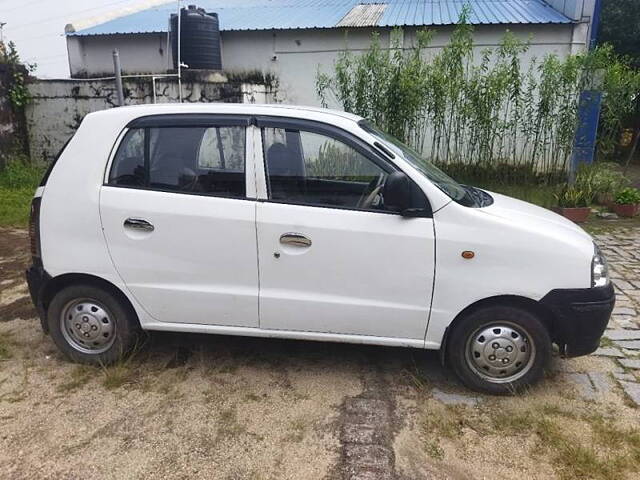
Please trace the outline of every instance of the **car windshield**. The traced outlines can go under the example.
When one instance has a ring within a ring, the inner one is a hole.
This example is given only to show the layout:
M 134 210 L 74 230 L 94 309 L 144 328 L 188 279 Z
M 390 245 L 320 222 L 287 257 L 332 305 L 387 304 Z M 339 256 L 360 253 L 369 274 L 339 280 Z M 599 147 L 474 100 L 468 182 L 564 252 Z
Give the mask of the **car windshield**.
M 430 162 L 423 158 L 419 153 L 396 138 L 376 128 L 368 120 L 361 120 L 358 125 L 364 130 L 378 139 L 384 146 L 388 146 L 395 153 L 403 158 L 426 177 L 450 198 L 459 203 L 466 206 L 475 206 L 476 202 L 469 189 L 454 180 Z

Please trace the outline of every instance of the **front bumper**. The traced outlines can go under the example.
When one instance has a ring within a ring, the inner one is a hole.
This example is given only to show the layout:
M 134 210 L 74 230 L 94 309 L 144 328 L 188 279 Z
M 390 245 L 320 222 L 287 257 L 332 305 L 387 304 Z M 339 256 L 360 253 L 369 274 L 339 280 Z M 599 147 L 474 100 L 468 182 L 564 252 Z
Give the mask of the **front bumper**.
M 551 291 L 541 299 L 540 303 L 552 311 L 555 318 L 552 336 L 554 341 L 559 345 L 566 356 L 572 357 L 590 354 L 596 350 L 600 343 L 600 339 L 609 321 L 615 302 L 615 295 L 613 286 L 610 282 L 607 286 L 581 289 L 557 289 Z
M 31 298 L 39 316 L 44 333 L 48 333 L 48 328 L 46 320 L 46 314 L 42 299 L 44 289 L 47 283 L 51 278 L 42 266 L 32 265 L 25 273 L 28 286 Z

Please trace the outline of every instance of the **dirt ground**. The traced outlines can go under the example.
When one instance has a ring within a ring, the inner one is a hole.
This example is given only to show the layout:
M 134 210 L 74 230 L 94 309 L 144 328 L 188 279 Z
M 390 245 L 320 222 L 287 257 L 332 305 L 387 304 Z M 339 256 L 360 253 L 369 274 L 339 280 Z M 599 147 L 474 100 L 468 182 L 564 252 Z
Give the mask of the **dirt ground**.
M 476 396 L 459 385 L 433 352 L 351 345 L 210 336 L 153 334 L 133 357 L 107 369 L 73 365 L 60 354 L 49 337 L 43 334 L 30 302 L 22 274 L 29 258 L 26 231 L 0 229 L 0 479 L 158 478 L 259 479 L 370 479 L 593 478 L 634 478 L 640 464 L 640 413 L 615 384 L 591 394 L 573 380 L 579 372 L 602 373 L 606 379 L 616 368 L 610 358 L 596 357 L 556 361 L 547 379 L 526 394 L 505 398 Z

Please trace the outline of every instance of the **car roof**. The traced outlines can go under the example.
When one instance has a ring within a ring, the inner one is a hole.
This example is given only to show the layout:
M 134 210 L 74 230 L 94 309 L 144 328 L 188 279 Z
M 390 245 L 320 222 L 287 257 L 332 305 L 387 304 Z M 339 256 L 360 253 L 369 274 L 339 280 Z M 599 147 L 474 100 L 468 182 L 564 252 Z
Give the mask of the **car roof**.
M 209 113 L 215 114 L 260 115 L 289 117 L 320 121 L 328 123 L 351 123 L 361 121 L 362 117 L 342 111 L 314 107 L 277 104 L 250 104 L 228 103 L 163 103 L 161 104 L 145 104 L 113 108 L 94 113 L 89 115 L 113 116 L 129 121 L 133 119 L 151 115 L 196 113 L 201 114 Z

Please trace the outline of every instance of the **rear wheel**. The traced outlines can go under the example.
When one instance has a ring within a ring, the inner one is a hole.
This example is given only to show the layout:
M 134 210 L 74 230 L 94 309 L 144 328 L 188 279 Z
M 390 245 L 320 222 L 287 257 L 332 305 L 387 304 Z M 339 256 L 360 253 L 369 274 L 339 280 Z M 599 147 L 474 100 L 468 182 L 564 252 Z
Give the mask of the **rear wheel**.
M 466 386 L 478 391 L 494 394 L 503 394 L 516 392 L 539 381 L 550 361 L 552 348 L 548 331 L 542 322 L 532 313 L 521 308 L 506 306 L 493 306 L 476 310 L 463 318 L 453 329 L 447 349 L 448 360 L 454 371 Z
M 137 343 L 139 330 L 135 315 L 131 307 L 109 292 L 98 287 L 85 285 L 74 285 L 65 288 L 56 294 L 50 303 L 47 312 L 47 319 L 50 333 L 55 343 L 66 356 L 77 362 L 104 365 L 113 363 L 129 352 Z

